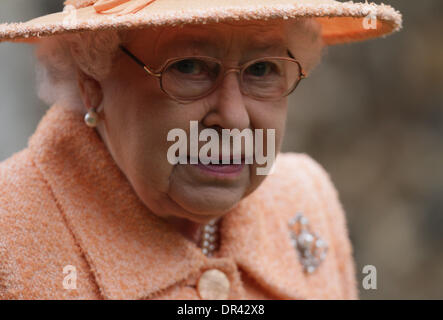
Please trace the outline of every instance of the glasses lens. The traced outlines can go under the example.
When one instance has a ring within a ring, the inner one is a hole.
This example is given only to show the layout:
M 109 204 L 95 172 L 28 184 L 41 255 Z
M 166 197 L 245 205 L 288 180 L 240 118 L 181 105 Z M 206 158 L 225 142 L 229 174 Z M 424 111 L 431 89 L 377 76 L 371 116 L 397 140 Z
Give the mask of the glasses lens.
M 213 88 L 220 73 L 221 67 L 217 62 L 208 59 L 195 57 L 197 58 L 187 58 L 171 62 L 164 70 L 162 78 L 162 86 L 165 91 L 177 98 L 186 99 L 194 98 L 204 94 Z
M 289 60 L 273 58 L 269 58 L 256 61 L 246 67 L 242 74 L 243 88 L 249 95 L 262 99 L 272 99 L 282 97 L 291 92 L 300 80 L 300 75 L 301 71 L 298 63 Z

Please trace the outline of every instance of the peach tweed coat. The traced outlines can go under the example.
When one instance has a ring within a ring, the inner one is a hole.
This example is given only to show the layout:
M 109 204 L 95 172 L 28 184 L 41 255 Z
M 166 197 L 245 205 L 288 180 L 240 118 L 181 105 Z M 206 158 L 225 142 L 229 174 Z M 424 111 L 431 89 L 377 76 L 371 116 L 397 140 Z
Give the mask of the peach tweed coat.
M 220 228 L 221 248 L 215 257 L 207 258 L 197 246 L 161 219 L 149 212 L 136 195 L 127 179 L 117 166 L 96 131 L 85 126 L 82 116 L 55 104 L 48 110 L 30 139 L 27 147 L 0 164 L 0 299 L 200 299 L 195 285 L 204 270 L 215 268 L 225 272 L 230 282 L 229 299 L 357 299 L 355 268 L 344 213 L 337 192 L 325 170 L 306 154 L 280 154 L 277 159 L 276 169 L 255 192 L 222 218 Z M 299 210 L 309 219 L 312 229 L 328 242 L 330 248 L 326 258 L 313 274 L 304 273 L 296 251 L 290 242 L 288 220 Z M 64 266 L 75 266 L 77 276 L 76 289 L 64 289 Z

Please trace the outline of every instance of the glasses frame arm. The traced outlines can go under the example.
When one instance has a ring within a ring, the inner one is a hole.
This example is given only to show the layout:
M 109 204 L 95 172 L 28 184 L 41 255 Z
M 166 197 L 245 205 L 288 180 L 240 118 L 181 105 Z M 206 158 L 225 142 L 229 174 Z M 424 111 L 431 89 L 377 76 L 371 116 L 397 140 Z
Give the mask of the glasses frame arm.
M 288 48 L 287 52 L 290 58 L 294 59 L 299 64 L 300 70 L 300 80 L 305 79 L 307 78 L 307 74 L 304 71 L 302 67 L 298 61 L 294 56 Z
M 161 77 L 161 73 L 156 73 L 147 66 L 138 58 L 133 54 L 125 47 L 123 45 L 119 45 L 120 49 L 131 58 L 138 64 L 149 74 L 155 77 L 159 78 Z

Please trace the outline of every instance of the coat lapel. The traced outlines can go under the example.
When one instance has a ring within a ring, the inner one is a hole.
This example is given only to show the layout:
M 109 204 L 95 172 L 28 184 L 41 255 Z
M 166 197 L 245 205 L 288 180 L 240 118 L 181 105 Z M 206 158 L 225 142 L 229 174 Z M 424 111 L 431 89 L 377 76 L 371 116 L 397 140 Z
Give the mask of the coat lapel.
M 103 296 L 109 299 L 137 299 L 148 298 L 158 292 L 199 272 L 209 262 L 200 249 L 161 219 L 149 212 L 136 195 L 127 179 L 116 165 L 97 133 L 84 125 L 81 115 L 55 105 L 47 113 L 40 123 L 35 134 L 30 139 L 29 146 L 33 151 L 37 165 L 53 191 L 57 204 L 91 268 Z M 297 208 L 287 204 L 287 199 L 275 199 L 272 190 L 279 187 L 274 185 L 277 177 L 271 177 L 256 192 L 244 200 L 233 210 L 222 217 L 220 255 L 233 258 L 236 264 L 251 276 L 266 290 L 283 299 L 302 299 L 310 296 L 321 297 L 321 291 L 315 289 L 315 285 L 322 287 L 326 280 L 338 281 L 326 273 L 327 267 L 319 269 L 316 275 L 305 276 L 295 251 L 290 242 L 286 221 Z M 320 224 L 320 231 L 327 233 L 327 227 Z M 325 264 L 333 263 L 332 259 L 326 259 Z

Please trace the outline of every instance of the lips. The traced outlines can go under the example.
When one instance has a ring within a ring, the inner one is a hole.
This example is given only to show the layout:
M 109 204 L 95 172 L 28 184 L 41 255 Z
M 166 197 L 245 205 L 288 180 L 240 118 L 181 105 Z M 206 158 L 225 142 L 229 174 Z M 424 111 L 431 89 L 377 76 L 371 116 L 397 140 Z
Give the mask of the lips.
M 203 159 L 202 158 L 203 162 L 199 159 L 198 158 L 190 157 L 187 158 L 188 162 L 186 163 L 195 164 L 201 164 L 205 165 L 204 163 L 208 163 L 208 165 L 220 166 L 225 165 L 233 165 L 250 164 L 252 163 L 251 159 L 247 158 L 243 155 L 239 155 L 241 156 L 232 156 L 224 158 L 225 157 L 220 156 L 218 160 L 218 163 L 214 163 L 215 161 L 212 157 L 208 157 Z
M 201 163 L 195 165 L 204 170 L 208 170 L 209 171 L 218 173 L 229 174 L 237 173 L 239 172 L 244 168 L 245 164 L 226 164 L 228 165 L 222 164 L 210 164 L 206 165 Z
M 232 156 L 228 158 L 223 158 L 221 155 L 219 158 L 219 164 L 212 164 L 213 160 L 212 158 L 208 158 L 206 162 L 210 162 L 209 164 L 205 164 L 197 158 L 192 158 L 193 162 L 191 162 L 191 158 L 188 156 L 188 162 L 198 168 L 212 175 L 221 176 L 229 176 L 238 175 L 242 171 L 245 166 L 245 156 Z M 223 161 L 226 162 L 228 163 L 223 163 Z

